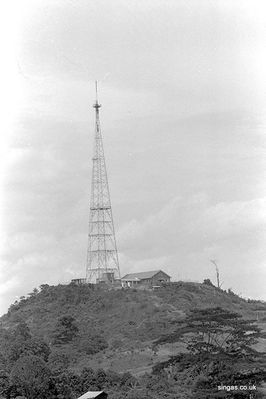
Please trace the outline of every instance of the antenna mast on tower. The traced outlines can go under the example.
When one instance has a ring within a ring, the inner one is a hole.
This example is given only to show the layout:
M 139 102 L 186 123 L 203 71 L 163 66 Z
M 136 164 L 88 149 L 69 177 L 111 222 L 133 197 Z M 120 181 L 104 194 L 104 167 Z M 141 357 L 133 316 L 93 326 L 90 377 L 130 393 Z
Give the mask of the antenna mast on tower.
M 114 282 L 115 279 L 120 278 L 120 273 L 117 249 L 110 197 L 102 137 L 100 126 L 99 114 L 99 110 L 101 106 L 98 102 L 98 97 L 97 80 L 96 83 L 96 101 L 94 105 L 96 115 L 95 124 L 95 133 L 92 175 L 89 225 L 87 259 L 86 272 L 86 280 L 89 284 L 104 281 Z

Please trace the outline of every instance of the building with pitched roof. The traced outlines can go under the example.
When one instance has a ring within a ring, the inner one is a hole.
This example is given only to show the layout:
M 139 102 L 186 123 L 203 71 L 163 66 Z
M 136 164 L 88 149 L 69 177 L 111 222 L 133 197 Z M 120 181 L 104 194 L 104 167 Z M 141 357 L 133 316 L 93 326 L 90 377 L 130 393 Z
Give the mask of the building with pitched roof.
M 141 272 L 127 274 L 121 279 L 122 287 L 126 288 L 142 286 L 150 287 L 150 288 L 154 287 L 159 286 L 163 283 L 169 283 L 171 277 L 163 271 L 161 270 L 157 270 L 153 271 Z
M 103 391 L 88 391 L 81 396 L 76 399 L 107 399 L 108 395 Z

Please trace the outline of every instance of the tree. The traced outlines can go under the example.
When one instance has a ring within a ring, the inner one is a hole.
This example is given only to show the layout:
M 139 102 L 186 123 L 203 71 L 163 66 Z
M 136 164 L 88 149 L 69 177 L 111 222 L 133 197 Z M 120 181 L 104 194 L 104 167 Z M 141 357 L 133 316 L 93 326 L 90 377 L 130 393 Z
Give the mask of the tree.
M 20 356 L 25 355 L 35 355 L 39 357 L 43 358 L 43 360 L 47 361 L 50 351 L 48 346 L 45 341 L 41 338 L 33 338 L 30 332 L 28 325 L 24 322 L 20 322 L 14 331 L 11 335 L 11 339 L 9 340 L 8 359 L 12 364 L 17 360 L 18 360 Z
M 9 382 L 9 374 L 2 370 L 0 370 L 0 397 L 2 397 L 2 394 L 5 398 L 7 394 L 8 394 L 10 385 Z
M 14 332 L 14 335 L 16 338 L 19 337 L 25 340 L 30 339 L 31 337 L 30 329 L 29 328 L 26 322 L 22 321 L 18 323 Z
M 65 372 L 68 368 L 70 363 L 70 359 L 68 355 L 66 353 L 57 351 L 53 351 L 49 356 L 48 363 L 49 367 L 54 374 Z
M 9 354 L 9 350 L 10 342 L 12 342 L 11 334 L 3 328 L 0 328 L 0 369 L 3 370 L 8 371 L 9 367 L 9 359 L 8 361 Z
M 77 326 L 73 317 L 69 315 L 65 315 L 60 318 L 56 324 L 55 330 L 53 336 L 53 343 L 56 344 L 63 344 L 71 342 L 78 334 L 79 330 Z
M 59 399 L 74 399 L 82 394 L 82 383 L 81 378 L 77 375 L 69 371 L 64 372 L 53 377 L 53 383 L 55 388 L 56 396 Z
M 188 348 L 191 353 L 202 355 L 207 353 L 212 354 L 216 354 L 221 353 L 234 356 L 239 355 L 247 355 L 258 354 L 251 347 L 252 344 L 256 343 L 258 338 L 262 335 L 260 329 L 253 320 L 244 320 L 241 315 L 217 307 L 217 308 L 198 309 L 192 310 L 189 316 L 187 316 L 183 323 L 179 323 L 179 327 L 172 333 L 164 336 L 157 340 L 156 345 L 169 342 L 176 342 L 189 336 L 189 341 Z
M 41 286 L 39 287 L 41 291 L 47 291 L 48 290 L 50 286 L 47 284 L 41 284 L 43 285 L 39 285 Z
M 43 339 L 39 338 L 32 338 L 25 340 L 24 339 L 20 337 L 16 337 L 14 341 L 10 344 L 9 351 L 9 360 L 12 364 L 16 361 L 23 355 L 33 355 L 37 356 L 41 358 L 45 361 L 47 361 L 50 353 L 50 349 L 49 347 Z
M 258 384 L 266 378 L 265 358 L 263 354 L 256 351 L 253 346 L 257 342 L 258 338 L 263 336 L 261 331 L 254 321 L 245 320 L 238 314 L 219 308 L 209 308 L 207 309 L 196 309 L 192 311 L 183 322 L 178 324 L 178 326 L 174 332 L 160 338 L 155 345 L 181 341 L 185 342 L 188 353 L 173 357 L 169 361 L 157 366 L 153 371 L 157 372 L 163 369 L 172 368 L 172 373 L 183 373 L 186 369 L 186 376 L 190 376 L 195 388 L 197 392 L 197 398 L 210 398 L 219 397 L 217 391 L 217 387 L 223 380 L 229 385 L 243 385 L 251 383 Z M 249 392 L 241 394 L 244 398 Z
M 106 372 L 102 369 L 98 369 L 95 373 L 94 375 L 95 381 L 96 386 L 100 389 L 103 389 L 107 382 L 107 377 Z
M 20 322 L 13 331 L 0 330 L 0 369 L 11 372 L 10 371 L 15 362 L 22 356 L 29 355 L 34 355 L 40 357 L 45 361 L 47 361 L 50 351 L 49 347 L 46 343 L 42 338 L 32 337 L 29 328 L 25 322 Z
M 53 386 L 54 384 L 56 398 L 61 399 L 75 399 L 74 394 L 70 385 L 70 378 L 68 374 L 69 373 L 63 373 L 52 377 L 54 378 L 53 379 Z
M 210 261 L 215 267 L 216 271 L 217 287 L 218 288 L 220 289 L 222 285 L 222 283 L 220 283 L 220 274 L 219 269 L 217 263 L 217 261 L 215 260 L 210 260 Z
M 11 383 L 19 389 L 20 389 L 21 393 L 27 397 L 27 399 L 44 398 L 46 397 L 47 392 L 49 392 L 49 385 L 51 374 L 49 369 L 45 363 L 42 359 L 36 356 L 21 356 L 14 365 L 11 372 L 10 379 Z
M 83 390 L 86 391 L 92 388 L 96 388 L 95 377 L 94 379 L 95 374 L 93 369 L 88 367 L 84 367 L 81 373 L 81 379 L 83 387 Z

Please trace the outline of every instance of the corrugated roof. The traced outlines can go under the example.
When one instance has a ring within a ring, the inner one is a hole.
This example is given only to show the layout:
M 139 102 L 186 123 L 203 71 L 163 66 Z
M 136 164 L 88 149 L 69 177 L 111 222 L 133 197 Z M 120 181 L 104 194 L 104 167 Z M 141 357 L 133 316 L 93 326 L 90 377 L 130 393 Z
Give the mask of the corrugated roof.
M 97 396 L 98 396 L 105 391 L 88 391 L 88 392 L 79 397 L 78 399 L 90 399 L 97 398 Z
M 141 281 L 140 279 L 136 277 L 132 278 L 128 277 L 130 275 L 126 275 L 125 278 L 125 280 L 128 281 L 132 282 Z M 124 278 L 120 279 L 123 280 Z
M 124 280 L 128 280 L 138 279 L 140 280 L 144 279 L 151 278 L 157 274 L 157 273 L 161 271 L 162 270 L 157 270 L 153 271 L 141 272 L 135 273 L 131 273 L 126 275 L 121 279 Z M 162 273 L 164 273 L 168 276 L 165 272 Z

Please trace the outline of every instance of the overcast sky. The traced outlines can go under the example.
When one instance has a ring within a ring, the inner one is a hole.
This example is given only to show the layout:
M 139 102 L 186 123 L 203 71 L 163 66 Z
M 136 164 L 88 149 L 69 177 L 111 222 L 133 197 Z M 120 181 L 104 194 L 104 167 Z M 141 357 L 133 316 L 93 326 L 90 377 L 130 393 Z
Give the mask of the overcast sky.
M 1 269 L 0 274 L 1 312 L 6 311 L 11 302 L 43 283 L 54 284 L 69 282 L 73 278 L 84 277 L 85 271 L 94 125 L 94 81 L 98 78 L 101 107 L 101 121 L 122 276 L 129 272 L 162 269 L 171 275 L 173 280 L 181 279 L 199 281 L 208 278 L 215 282 L 215 270 L 209 259 L 217 259 L 224 288 L 230 288 L 245 297 L 266 299 L 266 156 L 265 116 L 266 106 L 266 9 L 263 1 L 161 0 L 96 0 L 23 0 L 6 4 L 2 36 L 8 63 L 2 84 L 6 92 L 5 103 L 8 117 L 1 134 L 1 221 Z

